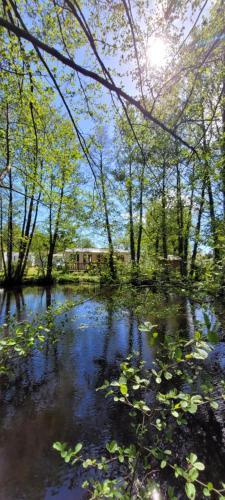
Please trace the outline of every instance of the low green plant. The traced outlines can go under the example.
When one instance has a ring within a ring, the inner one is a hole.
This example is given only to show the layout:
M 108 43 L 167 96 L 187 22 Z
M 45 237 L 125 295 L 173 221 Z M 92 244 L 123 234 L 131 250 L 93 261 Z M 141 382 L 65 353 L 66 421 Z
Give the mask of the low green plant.
M 68 300 L 61 304 L 52 304 L 43 314 L 39 314 L 32 315 L 30 321 L 26 320 L 18 323 L 13 315 L 11 319 L 8 315 L 6 322 L 0 326 L 0 374 L 9 375 L 13 369 L 13 363 L 17 364 L 16 360 L 18 356 L 21 358 L 29 356 L 33 349 L 42 350 L 46 342 L 54 343 L 58 342 L 59 337 L 63 334 L 63 326 L 67 318 L 67 313 L 76 306 L 83 303 L 83 300 L 77 301 Z M 61 322 L 61 329 L 57 328 L 55 322 L 57 317 L 59 317 L 64 314 L 64 318 Z
M 28 355 L 34 347 L 40 350 L 43 348 L 43 345 L 49 337 L 50 329 L 45 325 L 36 325 L 34 321 L 29 322 L 21 322 L 20 324 L 14 325 L 14 322 L 10 321 L 2 326 L 1 329 L 4 333 L 4 329 L 7 329 L 7 336 L 1 336 L 0 341 L 0 374 L 6 374 L 10 371 L 9 362 L 16 356 L 24 357 Z

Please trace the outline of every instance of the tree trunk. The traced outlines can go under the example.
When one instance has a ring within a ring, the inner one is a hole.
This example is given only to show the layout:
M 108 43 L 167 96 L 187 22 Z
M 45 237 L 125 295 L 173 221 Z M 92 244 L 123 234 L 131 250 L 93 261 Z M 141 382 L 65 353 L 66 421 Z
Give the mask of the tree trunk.
M 2 196 L 0 196 L 0 248 L 2 261 L 3 267 L 4 277 L 6 277 L 7 270 L 6 269 L 6 265 L 4 252 L 3 241 L 3 209 Z
M 177 184 L 176 188 L 177 202 L 177 215 L 178 237 L 178 254 L 181 259 L 180 264 L 180 272 L 183 277 L 184 273 L 184 233 L 183 212 L 183 207 L 181 191 L 181 186 L 180 175 L 179 166 L 178 163 L 176 168 L 177 172 Z
M 222 98 L 222 133 L 221 146 L 222 166 L 222 183 L 223 203 L 223 219 L 225 224 L 225 73 L 223 77 Z M 225 65 L 225 56 L 224 58 L 224 67 Z
M 105 218 L 105 224 L 107 233 L 109 250 L 109 265 L 110 275 L 113 281 L 114 280 L 115 280 L 117 276 L 116 269 L 114 261 L 114 251 L 112 238 L 111 229 L 109 218 L 109 214 L 108 207 L 106 191 L 105 186 L 105 177 L 103 172 L 103 168 L 102 155 L 101 153 L 100 164 L 100 177 L 102 196 Z
M 199 240 L 200 233 L 201 227 L 201 220 L 204 208 L 205 196 L 206 178 L 204 178 L 202 187 L 201 196 L 198 214 L 197 225 L 196 223 L 195 234 L 194 243 L 192 255 L 191 260 L 190 274 L 191 278 L 193 277 L 195 269 L 195 265 Z
M 215 212 L 214 200 L 213 195 L 211 181 L 209 173 L 208 172 L 207 181 L 207 188 L 209 200 L 209 208 L 211 223 L 211 229 L 213 238 L 213 242 L 214 260 L 216 264 L 220 258 L 220 254 L 218 238 L 217 226 L 217 222 Z
M 139 225 L 138 229 L 137 248 L 137 264 L 139 264 L 141 253 L 141 246 L 143 227 L 143 198 L 144 182 L 145 164 L 143 164 L 141 172 L 140 185 L 140 189 L 139 208 Z
M 207 143 L 206 136 L 206 131 L 204 119 L 204 109 L 202 109 L 203 125 L 203 142 L 205 158 L 204 166 L 205 164 L 206 185 L 208 194 L 209 204 L 209 208 L 211 224 L 211 229 L 213 240 L 213 244 L 214 258 L 215 264 L 219 260 L 220 256 L 219 244 L 218 237 L 217 223 L 215 211 L 215 207 L 213 195 L 211 182 L 210 167 L 208 159 L 209 147 Z
M 47 265 L 46 278 L 49 283 L 53 282 L 52 281 L 53 259 L 54 254 L 57 240 L 58 239 L 59 231 L 59 226 L 61 217 L 64 192 L 65 181 L 64 177 L 64 173 L 63 171 L 62 178 L 62 183 L 60 191 L 60 196 L 58 208 L 56 216 L 54 231 L 52 233 L 52 227 L 53 223 L 52 218 L 52 203 L 50 204 L 49 219 L 49 235 L 50 239 L 49 250 L 47 260 Z M 52 191 L 52 181 L 51 183 L 51 193 Z
M 34 112 L 33 102 L 31 100 L 29 104 L 33 128 L 35 141 L 35 145 L 33 157 L 34 171 L 34 179 L 32 185 L 31 194 L 28 211 L 27 210 L 27 204 L 28 200 L 27 195 L 27 187 L 25 185 L 24 216 L 21 234 L 21 241 L 19 250 L 19 254 L 17 264 L 15 272 L 15 278 L 17 281 L 21 281 L 24 274 L 31 244 L 36 224 L 37 217 L 41 193 L 39 193 L 38 201 L 37 201 L 33 223 L 32 224 L 32 219 L 34 204 L 34 198 L 35 190 L 37 182 L 38 168 L 38 133 L 35 119 Z M 33 94 L 33 86 L 32 77 L 30 74 L 30 84 L 31 94 Z
M 12 181 L 12 174 L 10 166 L 10 150 L 9 127 L 9 107 L 7 102 L 6 109 L 6 162 L 8 170 L 9 186 L 9 193 L 8 216 L 8 223 L 7 246 L 7 273 L 6 278 L 7 282 L 12 281 L 13 275 L 12 259 L 13 245 L 13 204 Z
M 21 280 L 24 274 L 28 258 L 31 245 L 35 229 L 36 225 L 38 212 L 39 204 L 41 197 L 41 193 L 39 193 L 38 199 L 36 203 L 36 206 L 34 218 L 31 231 L 26 249 L 23 260 L 23 264 L 21 270 L 21 274 L 20 278 Z
M 47 258 L 47 264 L 46 277 L 48 283 L 52 282 L 52 277 L 53 261 L 54 247 L 52 243 L 49 248 L 49 250 Z
M 166 164 L 164 160 L 163 167 L 163 174 L 162 181 L 163 179 L 162 192 L 162 243 L 163 255 L 164 259 L 167 259 L 168 255 L 167 242 L 167 232 L 166 209 L 166 194 L 165 190 L 166 176 Z
M 190 232 L 192 220 L 193 198 L 194 200 L 194 186 L 192 183 L 192 187 L 191 194 L 190 203 L 188 211 L 188 216 L 186 225 L 185 229 L 184 242 L 184 275 L 187 276 L 188 274 L 188 258 L 189 244 Z
M 135 266 L 135 262 L 136 258 L 135 253 L 135 242 L 134 233 L 133 212 L 133 205 L 132 190 L 133 192 L 132 185 L 132 178 L 131 161 L 129 164 L 129 176 L 127 185 L 128 191 L 129 214 L 129 228 L 130 248 L 131 260 L 132 266 Z

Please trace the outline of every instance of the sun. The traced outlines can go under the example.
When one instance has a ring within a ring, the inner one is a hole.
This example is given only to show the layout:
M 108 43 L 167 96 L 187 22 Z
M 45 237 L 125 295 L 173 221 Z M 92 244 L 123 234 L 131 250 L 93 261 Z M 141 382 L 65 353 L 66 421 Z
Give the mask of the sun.
M 168 46 L 164 40 L 160 38 L 152 38 L 148 46 L 148 59 L 151 65 L 159 68 L 165 66 L 166 62 L 167 62 L 168 52 Z

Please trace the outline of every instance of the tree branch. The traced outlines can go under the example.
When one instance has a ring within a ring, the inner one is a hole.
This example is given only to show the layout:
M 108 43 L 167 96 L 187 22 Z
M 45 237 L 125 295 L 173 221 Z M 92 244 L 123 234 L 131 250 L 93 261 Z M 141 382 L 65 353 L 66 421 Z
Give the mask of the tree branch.
M 138 100 L 128 94 L 119 87 L 110 81 L 96 73 L 85 68 L 79 65 L 72 60 L 65 56 L 55 48 L 46 44 L 30 33 L 1 17 L 0 18 L 0 26 L 1 26 L 14 33 L 18 38 L 22 38 L 49 54 L 67 66 L 81 74 L 99 83 L 109 90 L 117 94 L 121 98 L 125 99 L 129 103 L 137 108 L 147 120 L 149 120 L 180 142 L 195 153 L 195 149 L 181 137 L 172 129 L 168 127 L 144 108 Z

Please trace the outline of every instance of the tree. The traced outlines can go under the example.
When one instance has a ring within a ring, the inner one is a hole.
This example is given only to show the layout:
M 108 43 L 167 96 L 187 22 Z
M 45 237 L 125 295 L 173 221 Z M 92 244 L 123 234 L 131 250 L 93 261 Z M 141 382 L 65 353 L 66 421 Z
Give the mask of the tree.
M 49 240 L 48 249 L 47 261 L 46 278 L 49 283 L 52 279 L 53 257 L 60 235 L 61 229 L 64 230 L 66 220 L 74 221 L 74 217 L 77 209 L 77 200 L 79 176 L 78 171 L 78 162 L 80 156 L 74 136 L 72 128 L 70 124 L 67 120 L 63 120 L 57 115 L 52 115 L 51 122 L 51 131 L 49 138 L 50 148 L 45 157 L 46 165 L 46 173 L 45 182 L 47 186 L 47 191 L 45 199 L 48 204 L 48 236 Z

